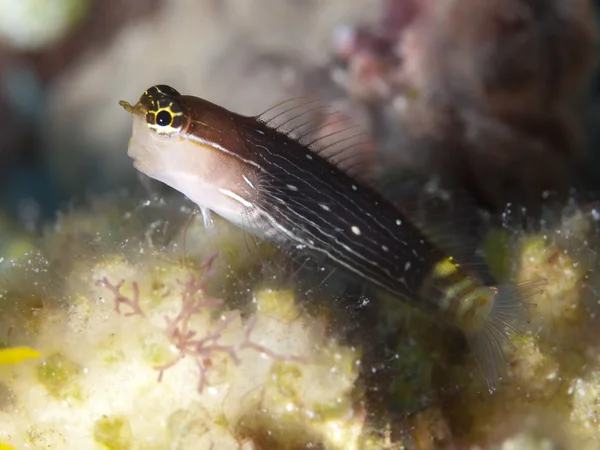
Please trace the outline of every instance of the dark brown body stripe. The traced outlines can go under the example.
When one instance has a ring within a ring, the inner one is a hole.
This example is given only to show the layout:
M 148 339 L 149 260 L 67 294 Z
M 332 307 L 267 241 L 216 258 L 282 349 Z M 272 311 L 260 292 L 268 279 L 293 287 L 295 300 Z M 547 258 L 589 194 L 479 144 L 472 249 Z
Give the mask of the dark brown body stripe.
M 416 301 L 423 284 L 430 274 L 436 263 L 445 256 L 425 238 L 421 232 L 407 220 L 395 206 L 372 188 L 359 183 L 334 165 L 283 133 L 273 130 L 254 118 L 235 115 L 236 128 L 240 138 L 246 148 L 246 152 L 259 167 L 257 194 L 253 201 L 259 208 L 265 211 L 297 239 L 289 244 L 304 246 L 308 249 L 330 257 L 344 269 L 369 281 L 408 301 Z

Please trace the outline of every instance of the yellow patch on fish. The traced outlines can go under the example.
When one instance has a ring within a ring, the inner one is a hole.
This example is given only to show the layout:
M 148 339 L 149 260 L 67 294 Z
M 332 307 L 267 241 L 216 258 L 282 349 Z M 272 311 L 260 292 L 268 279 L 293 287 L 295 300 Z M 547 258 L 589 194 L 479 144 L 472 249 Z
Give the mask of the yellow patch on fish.
M 11 364 L 17 364 L 29 359 L 40 358 L 40 353 L 32 348 L 26 347 L 14 347 L 10 348 L 0 349 L 0 365 Z M 1 443 L 0 445 L 0 450 L 4 450 Z
M 437 263 L 434 268 L 434 273 L 436 277 L 440 278 L 447 277 L 454 274 L 458 271 L 458 264 L 454 263 L 453 257 L 448 257 Z
M 14 447 L 11 446 L 7 444 L 0 443 L 0 450 L 15 450 Z

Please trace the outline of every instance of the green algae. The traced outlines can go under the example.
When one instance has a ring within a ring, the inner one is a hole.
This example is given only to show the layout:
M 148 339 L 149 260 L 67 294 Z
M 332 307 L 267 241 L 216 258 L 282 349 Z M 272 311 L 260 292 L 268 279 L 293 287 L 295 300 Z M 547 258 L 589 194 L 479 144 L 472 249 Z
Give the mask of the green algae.
M 278 392 L 285 397 L 297 399 L 299 394 L 298 389 L 298 384 L 302 377 L 302 370 L 295 364 L 284 362 L 276 362 L 272 369 L 272 382 L 276 387 Z
M 432 379 L 434 367 L 434 362 L 424 348 L 418 345 L 404 345 L 399 347 L 394 359 L 390 364 L 390 370 L 395 374 L 387 390 L 389 394 L 388 404 L 391 408 L 402 411 L 413 412 L 423 407 L 423 400 L 430 391 L 432 386 Z
M 53 397 L 60 398 L 70 397 L 78 399 L 82 398 L 81 388 L 78 384 L 78 379 L 82 374 L 83 370 L 81 366 L 70 360 L 67 356 L 60 352 L 57 352 L 48 357 L 44 358 L 41 363 L 37 366 L 36 374 L 39 381 Z
M 99 356 L 105 365 L 116 365 L 123 361 L 126 357 L 125 351 L 114 335 L 109 335 L 97 350 Z
M 133 442 L 134 440 L 132 431 L 129 422 L 125 416 L 104 416 L 95 422 L 93 435 L 96 442 L 102 445 L 108 450 L 129 450 L 134 448 Z
M 270 316 L 278 319 L 278 320 L 290 322 L 298 318 L 300 314 L 296 303 L 296 299 L 294 293 L 290 291 L 263 289 L 255 294 L 254 298 L 256 303 L 257 312 L 262 315 Z

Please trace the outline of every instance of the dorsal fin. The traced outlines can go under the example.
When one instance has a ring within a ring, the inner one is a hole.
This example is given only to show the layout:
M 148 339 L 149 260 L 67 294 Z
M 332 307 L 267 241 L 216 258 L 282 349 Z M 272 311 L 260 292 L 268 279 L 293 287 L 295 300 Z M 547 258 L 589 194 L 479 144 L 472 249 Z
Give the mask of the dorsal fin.
M 475 274 L 486 284 L 496 284 L 496 280 L 485 260 L 485 255 L 480 252 L 481 241 L 483 236 L 485 220 L 477 205 L 467 192 L 457 187 L 445 185 L 436 175 L 404 170 L 394 166 L 379 173 L 378 180 L 378 190 L 401 209 L 409 219 L 413 221 L 432 242 L 449 255 L 454 257 L 464 270 Z
M 283 101 L 254 117 L 267 126 L 282 133 L 299 142 L 341 169 L 364 182 L 371 183 L 376 163 L 376 155 L 370 135 L 366 128 L 357 121 L 334 106 L 309 97 L 300 97 Z
M 308 97 L 300 97 L 279 103 L 256 117 L 267 126 L 281 132 L 298 141 L 346 172 L 375 188 L 397 205 L 423 232 L 431 241 L 458 261 L 464 269 L 478 275 L 484 283 L 494 284 L 495 280 L 483 256 L 478 253 L 483 221 L 478 207 L 468 194 L 457 187 L 442 186 L 438 177 L 425 173 L 407 170 L 397 166 L 383 170 L 377 168 L 377 155 L 374 144 L 362 127 L 352 118 L 329 105 Z

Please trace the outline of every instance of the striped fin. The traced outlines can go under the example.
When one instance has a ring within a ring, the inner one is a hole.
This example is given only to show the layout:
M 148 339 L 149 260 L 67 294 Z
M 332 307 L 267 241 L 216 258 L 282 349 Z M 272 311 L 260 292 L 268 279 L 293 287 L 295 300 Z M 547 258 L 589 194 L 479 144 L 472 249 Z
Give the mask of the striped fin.
M 284 133 L 288 137 L 296 141 L 327 160 L 350 175 L 365 182 L 372 182 L 376 164 L 376 154 L 372 140 L 365 128 L 358 123 L 363 122 L 341 111 L 348 111 L 352 109 L 336 103 L 342 102 L 333 100 L 331 105 L 310 97 L 301 97 L 287 100 L 254 117 L 272 130 Z M 355 106 L 352 111 L 356 110 Z
M 543 292 L 542 288 L 548 283 L 545 279 L 536 279 L 517 285 L 504 285 L 488 286 L 464 272 L 451 256 L 436 263 L 430 276 L 424 284 L 421 293 L 424 300 L 444 318 L 463 332 L 486 379 L 490 393 L 495 390 L 497 382 L 505 373 L 508 364 L 504 352 L 506 348 L 516 349 L 509 337 L 511 331 L 520 334 L 529 320 L 527 312 L 528 298 Z
M 517 285 L 501 285 L 494 287 L 496 293 L 492 300 L 492 305 L 487 318 L 483 324 L 477 331 L 465 334 L 479 365 L 485 376 L 490 393 L 496 389 L 496 384 L 506 372 L 507 362 L 503 347 L 507 345 L 513 350 L 517 350 L 509 337 L 509 331 L 520 333 L 520 322 L 529 323 L 526 309 L 528 304 L 526 300 L 543 292 L 543 287 L 548 284 L 546 279 L 536 279 Z

